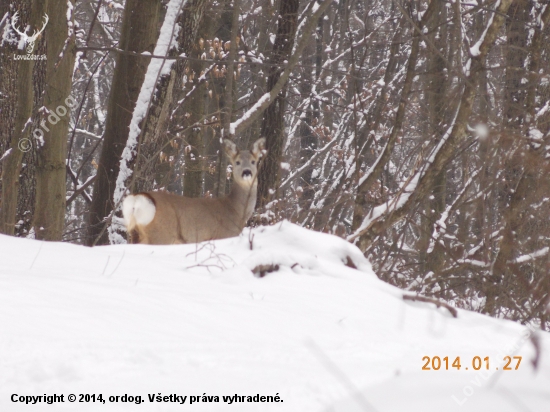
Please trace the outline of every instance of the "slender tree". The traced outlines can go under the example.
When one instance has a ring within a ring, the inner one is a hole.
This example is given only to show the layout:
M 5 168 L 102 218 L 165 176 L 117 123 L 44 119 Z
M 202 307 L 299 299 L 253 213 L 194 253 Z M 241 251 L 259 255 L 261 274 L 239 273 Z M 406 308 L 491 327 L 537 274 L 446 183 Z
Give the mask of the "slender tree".
M 64 228 L 65 210 L 65 192 L 67 137 L 69 125 L 70 106 L 67 102 L 71 89 L 75 55 L 74 2 L 60 3 L 52 1 L 48 1 L 45 8 L 50 20 L 45 32 L 47 48 L 47 58 L 43 104 L 42 118 L 40 122 L 44 135 L 43 139 L 38 141 L 36 173 L 36 189 L 35 210 L 33 224 L 37 239 L 52 240 L 61 240 Z
M 32 150 L 31 131 L 31 124 L 29 120 L 32 114 L 34 100 L 32 76 L 34 65 L 34 60 L 15 60 L 13 56 L 26 53 L 25 49 L 19 50 L 19 45 L 26 46 L 18 37 L 14 30 L 10 30 L 8 39 L 0 50 L 2 62 L 0 72 L 0 77 L 2 97 L 0 101 L 0 153 L 4 154 L 3 159 L 0 163 L 1 181 L 0 233 L 11 235 L 15 234 L 16 215 L 19 190 L 19 178 L 24 151 Z M 21 1 L 15 5 L 5 2 L 1 3 L 0 14 L 6 17 L 5 26 L 13 25 L 20 28 L 31 27 L 38 27 L 38 24 L 43 23 L 43 8 L 39 2 Z
M 264 113 L 260 134 L 266 138 L 267 157 L 262 163 L 259 175 L 258 198 L 258 207 L 265 207 L 272 198 L 276 197 L 270 191 L 276 193 L 280 174 L 280 165 L 282 158 L 285 139 L 284 132 L 284 117 L 286 92 L 287 88 L 285 85 Z M 270 61 L 267 84 L 267 91 L 273 90 L 281 75 L 281 67 L 285 67 L 283 62 L 288 61 L 293 49 L 295 33 L 297 28 L 299 0 L 280 0 L 279 7 L 278 26 Z
M 120 158 L 128 137 L 130 121 L 145 75 L 150 58 L 131 54 L 126 52 L 136 53 L 153 52 L 155 41 L 158 34 L 158 22 L 161 4 L 161 0 L 148 0 L 144 1 L 128 0 L 125 5 L 121 36 L 119 47 L 122 51 L 118 54 L 107 109 L 107 116 L 102 148 L 98 164 L 97 176 L 94 187 L 94 192 L 88 218 L 88 227 L 87 244 L 92 245 L 96 243 L 103 244 L 108 242 L 107 235 L 104 230 L 105 224 L 104 219 L 113 211 L 113 194 L 119 170 Z

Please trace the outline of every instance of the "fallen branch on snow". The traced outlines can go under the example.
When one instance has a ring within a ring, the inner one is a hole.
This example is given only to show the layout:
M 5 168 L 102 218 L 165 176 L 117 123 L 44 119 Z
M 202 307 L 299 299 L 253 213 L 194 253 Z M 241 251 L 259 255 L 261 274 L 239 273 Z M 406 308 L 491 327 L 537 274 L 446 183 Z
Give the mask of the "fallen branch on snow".
M 416 301 L 435 304 L 438 308 L 443 307 L 447 309 L 451 314 L 455 318 L 459 317 L 456 309 L 448 304 L 437 299 L 418 295 L 411 295 L 403 294 L 403 300 Z

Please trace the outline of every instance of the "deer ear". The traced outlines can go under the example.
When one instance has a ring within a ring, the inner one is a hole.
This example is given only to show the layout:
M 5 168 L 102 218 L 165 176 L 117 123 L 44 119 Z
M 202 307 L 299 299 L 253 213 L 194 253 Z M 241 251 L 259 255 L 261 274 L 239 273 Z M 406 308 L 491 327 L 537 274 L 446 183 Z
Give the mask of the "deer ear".
M 264 155 L 266 142 L 266 138 L 262 137 L 255 142 L 254 143 L 251 150 L 254 155 L 258 157 Z
M 231 158 L 232 158 L 238 155 L 239 151 L 235 143 L 228 139 L 224 139 L 224 146 L 226 154 Z

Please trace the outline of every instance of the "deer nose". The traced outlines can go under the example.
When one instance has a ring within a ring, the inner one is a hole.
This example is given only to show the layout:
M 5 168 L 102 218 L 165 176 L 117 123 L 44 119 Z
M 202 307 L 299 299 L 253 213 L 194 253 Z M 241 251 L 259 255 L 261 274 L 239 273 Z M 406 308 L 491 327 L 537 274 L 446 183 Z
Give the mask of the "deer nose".
M 242 178 L 246 179 L 251 178 L 252 178 L 252 173 L 250 169 L 245 169 L 242 173 Z

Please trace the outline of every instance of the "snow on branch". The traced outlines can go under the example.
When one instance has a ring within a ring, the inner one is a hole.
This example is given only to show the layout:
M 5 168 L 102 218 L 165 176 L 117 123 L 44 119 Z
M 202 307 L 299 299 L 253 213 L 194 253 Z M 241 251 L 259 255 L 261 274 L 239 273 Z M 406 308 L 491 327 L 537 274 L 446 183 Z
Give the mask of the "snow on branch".
M 309 17 L 303 25 L 303 30 L 296 33 L 296 38 L 300 40 L 294 44 L 297 44 L 293 53 L 290 57 L 284 71 L 277 82 L 271 90 L 263 95 L 255 104 L 238 119 L 230 124 L 229 131 L 230 135 L 234 135 L 247 128 L 255 122 L 263 112 L 272 102 L 283 88 L 289 77 L 291 72 L 301 57 L 303 51 L 307 45 L 311 36 L 320 17 L 333 0 L 324 0 Z
M 1 156 L 0 157 L 0 163 L 6 159 L 11 153 L 13 149 L 11 148 L 9 149 Z
M 67 9 L 66 13 L 67 25 L 67 37 L 61 50 L 58 56 L 58 62 L 56 63 L 56 67 L 60 65 L 65 53 L 70 45 L 75 36 L 74 10 L 74 6 L 71 0 L 67 0 Z M 76 64 L 73 72 L 73 76 L 76 69 Z
M 132 161 L 136 153 L 136 149 L 138 142 L 138 137 L 141 131 L 139 126 L 141 122 L 145 117 L 152 98 L 158 77 L 164 74 L 168 74 L 174 61 L 170 60 L 152 59 L 149 64 L 145 78 L 139 94 L 130 124 L 130 130 L 128 140 L 126 146 L 123 151 L 120 166 L 120 171 L 117 180 L 114 195 L 114 204 L 119 203 L 126 190 L 125 184 L 127 180 L 132 174 L 132 170 L 128 168 L 128 164 Z M 182 7 L 186 0 L 170 0 L 167 11 L 155 49 L 153 54 L 167 56 L 173 42 L 177 34 L 176 25 L 176 20 Z
M 492 12 L 486 27 L 485 27 L 484 31 L 477 42 L 470 49 L 470 55 L 474 57 L 475 57 L 479 56 L 481 52 L 480 49 L 485 40 L 485 38 L 490 27 L 492 26 L 496 10 L 499 8 L 501 2 L 502 1 L 498 0 L 497 1 L 495 5 L 495 12 Z
M 440 219 L 437 220 L 435 224 L 433 233 L 427 252 L 429 254 L 433 252 L 436 243 L 441 235 L 446 233 L 446 222 L 448 218 L 451 211 L 455 209 L 458 203 L 462 198 L 465 194 L 467 190 L 479 173 L 481 171 L 477 170 L 470 177 L 459 194 L 457 195 L 455 199 L 451 204 L 447 206 L 445 210 L 441 215 Z
M 545 247 L 541 249 L 532 253 L 520 256 L 515 259 L 510 262 L 512 263 L 524 263 L 535 259 L 541 257 L 548 255 L 549 249 L 549 247 Z
M 433 184 L 436 176 L 444 167 L 454 154 L 460 142 L 466 134 L 466 124 L 471 113 L 476 91 L 475 85 L 479 74 L 484 69 L 482 61 L 495 42 L 497 35 L 505 20 L 505 16 L 513 0 L 499 0 L 496 9 L 490 12 L 493 17 L 488 23 L 479 48 L 480 53 L 476 55 L 471 55 L 468 75 L 464 82 L 464 87 L 459 106 L 454 120 L 425 164 L 409 181 L 402 185 L 397 195 L 389 201 L 372 209 L 370 213 L 365 216 L 357 229 L 348 237 L 348 241 L 354 241 L 359 238 L 362 250 L 366 249 L 377 236 L 381 234 L 384 229 L 396 223 L 403 218 L 412 205 L 412 199 L 427 195 Z
M 129 136 L 121 157 L 119 173 L 117 179 L 113 198 L 116 211 L 119 207 L 122 199 L 127 189 L 126 183 L 133 173 L 129 165 L 135 157 L 138 143 L 138 138 L 141 132 L 140 123 L 145 119 L 154 94 L 156 85 L 160 76 L 168 74 L 175 60 L 159 59 L 151 59 L 133 113 L 129 128 Z M 178 35 L 179 27 L 176 22 L 187 0 L 171 0 L 168 4 L 165 18 L 161 28 L 159 37 L 154 50 L 154 55 L 158 55 L 167 56 Z M 111 228 L 109 228 L 110 238 L 112 234 Z

